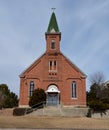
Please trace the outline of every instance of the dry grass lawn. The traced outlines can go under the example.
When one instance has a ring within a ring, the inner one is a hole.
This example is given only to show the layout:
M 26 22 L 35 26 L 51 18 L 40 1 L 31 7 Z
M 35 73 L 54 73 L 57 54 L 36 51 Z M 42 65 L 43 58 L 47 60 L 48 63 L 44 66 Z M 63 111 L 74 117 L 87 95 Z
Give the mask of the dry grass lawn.
M 76 118 L 68 117 L 56 117 L 40 116 L 30 116 L 26 115 L 28 116 L 18 116 L 20 117 L 12 116 L 0 116 L 0 128 L 85 128 L 90 129 L 88 128 L 95 129 L 101 129 L 101 130 L 105 129 L 109 130 L 109 119 L 95 119 L 91 118 L 75 117 Z

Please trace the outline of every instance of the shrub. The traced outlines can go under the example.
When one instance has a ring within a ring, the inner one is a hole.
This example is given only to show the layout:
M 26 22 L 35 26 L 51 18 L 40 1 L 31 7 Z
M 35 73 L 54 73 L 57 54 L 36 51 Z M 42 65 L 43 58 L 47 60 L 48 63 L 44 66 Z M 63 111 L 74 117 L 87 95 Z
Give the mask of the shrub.
M 46 95 L 44 90 L 39 88 L 37 89 L 33 92 L 33 94 L 30 98 L 29 105 L 32 107 L 37 107 L 41 106 L 42 107 L 44 102 L 46 101 Z
M 0 84 L 0 107 L 3 108 L 11 108 L 19 106 L 18 105 L 18 97 L 15 93 L 11 92 L 6 84 Z
M 108 104 L 104 103 L 101 102 L 96 100 L 97 101 L 92 101 L 89 103 L 89 107 L 96 111 L 103 111 L 107 109 L 108 109 L 109 105 L 108 107 Z
M 27 108 L 15 108 L 13 111 L 13 115 L 16 116 L 20 116 L 24 115 Z

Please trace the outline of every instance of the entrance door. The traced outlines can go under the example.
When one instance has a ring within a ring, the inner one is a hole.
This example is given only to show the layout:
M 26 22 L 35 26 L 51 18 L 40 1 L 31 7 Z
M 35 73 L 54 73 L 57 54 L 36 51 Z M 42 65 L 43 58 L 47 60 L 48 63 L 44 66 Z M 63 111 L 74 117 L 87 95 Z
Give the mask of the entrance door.
M 48 93 L 47 98 L 47 105 L 58 105 L 59 103 L 59 97 L 58 93 Z
M 56 85 L 50 85 L 46 91 L 45 91 L 47 96 L 47 100 L 45 101 L 47 101 L 47 105 L 58 105 L 59 103 L 59 95 L 60 91 L 58 89 Z

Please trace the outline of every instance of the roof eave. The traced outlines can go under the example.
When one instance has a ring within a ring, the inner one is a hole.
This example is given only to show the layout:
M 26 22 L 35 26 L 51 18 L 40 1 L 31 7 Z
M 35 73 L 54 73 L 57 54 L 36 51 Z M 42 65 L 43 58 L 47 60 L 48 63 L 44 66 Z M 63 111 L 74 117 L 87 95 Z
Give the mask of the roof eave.
M 35 63 L 41 59 L 41 57 L 42 57 L 47 53 L 44 53 L 37 59 L 28 67 L 18 76 L 21 78 L 25 78 L 25 77 L 24 73 L 30 69 Z
M 79 69 L 81 68 L 79 68 L 69 59 L 61 52 L 61 53 L 66 59 L 67 60 L 79 71 L 82 75 L 81 78 L 87 78 L 87 75 L 81 70 Z

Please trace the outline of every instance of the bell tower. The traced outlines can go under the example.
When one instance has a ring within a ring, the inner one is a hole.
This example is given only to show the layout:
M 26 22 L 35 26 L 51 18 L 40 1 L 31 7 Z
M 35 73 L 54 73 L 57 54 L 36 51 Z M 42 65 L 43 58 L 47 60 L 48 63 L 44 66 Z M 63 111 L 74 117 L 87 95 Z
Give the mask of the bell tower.
M 51 54 L 56 54 L 60 53 L 60 47 L 61 33 L 59 30 L 57 22 L 56 17 L 54 12 L 52 12 L 52 13 L 48 27 L 46 34 L 45 32 L 46 42 L 46 53 Z

